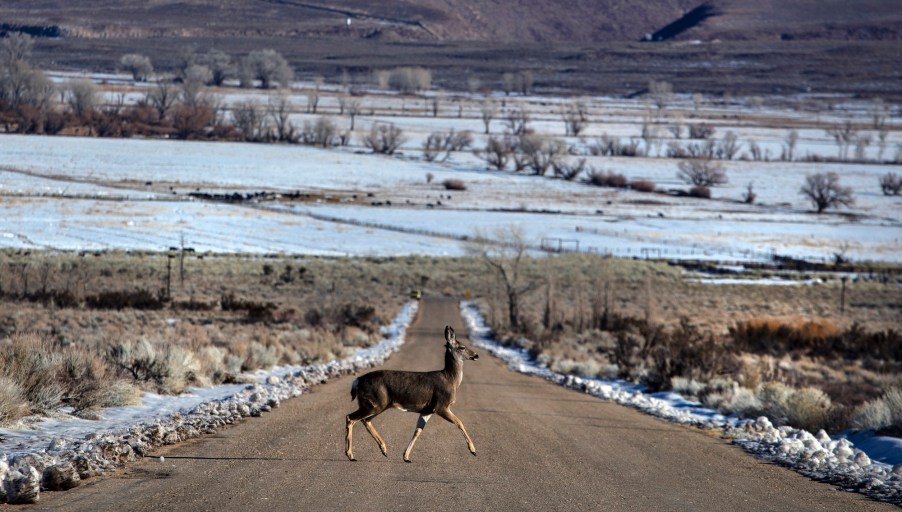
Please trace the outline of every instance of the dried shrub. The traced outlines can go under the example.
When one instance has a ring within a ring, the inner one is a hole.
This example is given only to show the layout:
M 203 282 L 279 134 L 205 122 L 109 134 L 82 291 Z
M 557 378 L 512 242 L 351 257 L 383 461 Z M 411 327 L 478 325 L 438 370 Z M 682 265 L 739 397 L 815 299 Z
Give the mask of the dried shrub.
M 446 179 L 442 183 L 446 190 L 464 191 L 468 189 L 467 188 L 463 180 L 459 179 Z
M 468 131 L 457 132 L 453 129 L 449 132 L 432 132 L 423 143 L 423 153 L 424 159 L 430 162 L 437 160 L 440 155 L 445 153 L 439 161 L 443 162 L 448 160 L 452 152 L 457 151 L 461 151 L 471 146 L 473 141 L 472 134 Z
M 710 199 L 711 195 L 711 189 L 705 186 L 697 185 L 689 188 L 688 195 L 691 197 L 707 199 Z
M 487 140 L 485 149 L 475 151 L 476 156 L 486 161 L 489 166 L 498 170 L 505 170 L 514 150 L 514 144 L 510 137 L 508 136 L 502 138 L 490 136 Z
M 713 136 L 716 130 L 713 125 L 705 123 L 700 123 L 696 124 L 689 124 L 689 137 L 693 139 L 708 139 Z
M 642 179 L 638 180 L 634 180 L 630 182 L 630 189 L 640 192 L 652 192 L 656 189 L 656 184 L 649 180 L 645 180 Z
M 0 425 L 8 424 L 28 414 L 29 410 L 23 391 L 17 382 L 11 378 L 0 375 Z
M 709 187 L 720 185 L 728 182 L 725 170 L 722 164 L 706 159 L 704 160 L 697 160 L 683 161 L 678 164 L 679 170 L 677 174 L 678 178 L 691 185 Z
M 879 178 L 879 183 L 883 194 L 887 196 L 896 196 L 902 194 L 902 178 L 892 172 L 889 172 Z
M 854 205 L 855 201 L 852 189 L 839 184 L 839 175 L 834 172 L 829 172 L 825 173 L 817 173 L 806 176 L 806 182 L 800 189 L 799 193 L 810 200 L 817 210 L 818 215 L 828 208 L 843 206 L 850 207 Z
M 363 136 L 362 142 L 364 146 L 370 149 L 375 153 L 391 155 L 395 153 L 406 140 L 401 129 L 392 124 L 376 123 L 371 128 L 369 133 Z
M 86 306 L 92 309 L 112 309 L 121 310 L 125 308 L 133 309 L 154 310 L 162 309 L 165 304 L 165 297 L 162 290 L 159 294 L 154 294 L 145 289 L 138 289 L 129 291 L 103 291 L 97 294 L 86 297 L 85 302 Z
M 622 188 L 627 188 L 628 184 L 627 178 L 622 174 L 611 171 L 598 170 L 588 173 L 588 183 L 592 185 L 603 187 Z
M 574 163 L 562 160 L 551 163 L 552 165 L 555 177 L 563 179 L 567 181 L 572 181 L 585 172 L 592 172 L 591 168 L 587 167 L 586 158 L 581 158 Z

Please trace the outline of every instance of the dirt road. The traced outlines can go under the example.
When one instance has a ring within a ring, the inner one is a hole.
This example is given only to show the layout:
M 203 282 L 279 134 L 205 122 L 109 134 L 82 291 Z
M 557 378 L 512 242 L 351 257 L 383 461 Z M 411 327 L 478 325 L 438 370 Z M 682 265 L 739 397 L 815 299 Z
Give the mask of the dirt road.
M 344 457 L 344 416 L 356 408 L 349 395 L 351 376 L 325 385 L 260 418 L 251 419 L 220 433 L 164 450 L 165 462 L 150 457 L 110 477 L 95 480 L 69 492 L 43 493 L 39 504 L 21 510 L 108 510 L 112 511 L 279 510 L 530 510 L 663 511 L 692 510 L 857 511 L 898 509 L 808 479 L 786 469 L 756 460 L 732 445 L 689 428 L 672 425 L 637 412 L 507 370 L 498 360 L 484 354 L 478 361 L 467 362 L 454 411 L 463 421 L 477 446 L 478 458 L 470 455 L 459 429 L 435 416 L 428 425 L 412 453 L 413 464 L 404 464 L 401 455 L 415 428 L 417 415 L 390 409 L 373 422 L 388 444 L 389 458 L 384 458 L 363 427 L 355 428 L 355 464 Z M 462 342 L 469 342 L 455 301 L 425 300 L 401 352 L 392 357 L 386 367 L 419 370 L 438 369 L 443 363 L 443 325 L 454 325 Z

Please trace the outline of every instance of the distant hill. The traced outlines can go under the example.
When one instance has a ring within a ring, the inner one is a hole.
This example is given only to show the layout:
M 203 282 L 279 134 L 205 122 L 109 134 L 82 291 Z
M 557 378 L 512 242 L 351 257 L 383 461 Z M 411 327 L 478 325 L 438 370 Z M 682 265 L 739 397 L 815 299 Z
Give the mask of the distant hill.
M 497 43 L 575 43 L 636 41 L 675 22 L 693 10 L 705 4 L 709 14 L 696 24 L 689 23 L 672 36 L 677 39 L 768 40 L 784 39 L 902 40 L 902 11 L 899 0 L 715 0 L 540 0 L 405 0 L 386 2 L 367 0 L 107 0 L 6 0 L 0 4 L 0 30 L 26 30 L 38 35 L 59 35 L 64 38 L 255 37 L 344 37 L 380 39 L 390 41 L 483 41 Z

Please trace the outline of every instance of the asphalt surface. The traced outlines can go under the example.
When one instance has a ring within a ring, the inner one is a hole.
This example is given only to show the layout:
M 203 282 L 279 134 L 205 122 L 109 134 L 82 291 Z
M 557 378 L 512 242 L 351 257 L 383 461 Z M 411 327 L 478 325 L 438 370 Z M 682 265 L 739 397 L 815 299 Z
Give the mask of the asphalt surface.
M 755 459 L 737 447 L 694 429 L 669 424 L 636 411 L 509 371 L 497 360 L 483 353 L 478 361 L 467 361 L 454 412 L 462 420 L 476 445 L 478 456 L 472 457 L 458 428 L 436 416 L 430 421 L 412 452 L 412 464 L 402 462 L 402 454 L 416 426 L 417 415 L 390 409 L 373 421 L 389 448 L 386 459 L 363 427 L 354 429 L 356 463 L 344 456 L 344 416 L 357 408 L 350 398 L 351 376 L 329 382 L 259 418 L 248 419 L 219 433 L 159 451 L 166 459 L 147 458 L 113 475 L 89 481 L 72 491 L 42 493 L 40 503 L 15 510 L 143 511 L 304 510 L 434 510 L 757 511 L 858 511 L 899 509 L 813 481 L 784 468 Z M 452 324 L 463 344 L 470 344 L 455 300 L 424 299 L 405 346 L 384 367 L 420 371 L 440 368 L 443 363 L 443 326 Z

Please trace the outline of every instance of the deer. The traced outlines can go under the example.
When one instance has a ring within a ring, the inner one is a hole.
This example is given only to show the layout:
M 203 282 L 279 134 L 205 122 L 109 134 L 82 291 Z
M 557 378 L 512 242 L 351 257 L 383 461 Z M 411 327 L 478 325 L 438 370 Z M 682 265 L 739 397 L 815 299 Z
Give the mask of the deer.
M 449 408 L 455 403 L 457 390 L 462 382 L 464 360 L 477 360 L 479 355 L 458 341 L 451 326 L 446 326 L 444 331 L 445 343 L 445 367 L 441 370 L 422 372 L 387 370 L 380 370 L 367 373 L 355 379 L 351 387 L 351 398 L 358 401 L 358 409 L 346 416 L 346 455 L 350 461 L 356 461 L 352 449 L 352 431 L 355 424 L 361 421 L 376 442 L 384 456 L 388 457 L 386 444 L 373 425 L 372 419 L 391 407 L 407 412 L 415 412 L 420 415 L 412 438 L 403 455 L 404 462 L 411 463 L 410 455 L 414 445 L 431 417 L 436 414 L 457 426 L 465 437 L 470 453 L 476 456 L 476 449 L 462 422 Z

